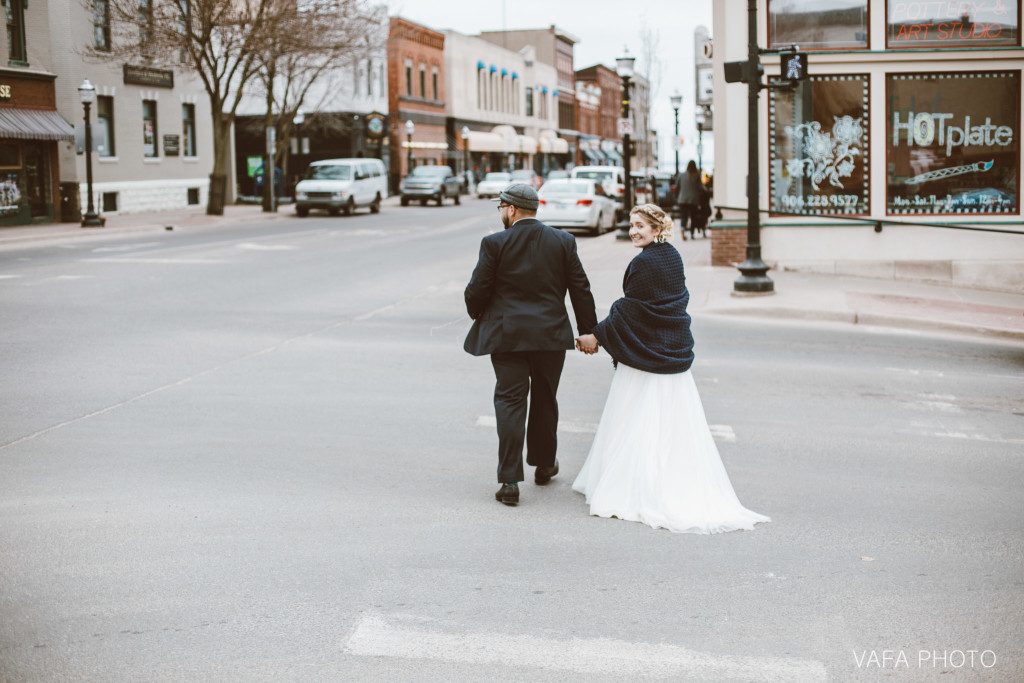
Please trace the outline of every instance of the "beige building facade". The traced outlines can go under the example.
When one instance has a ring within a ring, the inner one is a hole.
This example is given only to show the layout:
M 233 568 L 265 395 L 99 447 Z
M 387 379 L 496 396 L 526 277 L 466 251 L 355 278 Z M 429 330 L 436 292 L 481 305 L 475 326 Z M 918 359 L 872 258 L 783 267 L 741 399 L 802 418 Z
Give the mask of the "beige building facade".
M 795 43 L 808 55 L 810 78 L 794 89 L 761 90 L 756 121 L 762 258 L 773 268 L 935 282 L 1010 291 L 1024 291 L 1024 240 L 1020 196 L 1022 87 L 1021 11 L 997 13 L 983 3 L 953 13 L 948 3 L 896 3 L 874 0 L 818 2 L 758 0 L 757 45 L 778 50 Z M 724 63 L 747 60 L 747 1 L 715 0 L 713 49 L 715 157 L 714 204 L 741 209 L 747 206 L 748 143 L 747 84 L 725 82 Z M 726 231 L 746 231 L 745 212 L 726 209 L 714 225 L 713 260 L 722 266 L 745 258 Z M 764 54 L 765 81 L 780 77 L 785 64 L 778 55 Z

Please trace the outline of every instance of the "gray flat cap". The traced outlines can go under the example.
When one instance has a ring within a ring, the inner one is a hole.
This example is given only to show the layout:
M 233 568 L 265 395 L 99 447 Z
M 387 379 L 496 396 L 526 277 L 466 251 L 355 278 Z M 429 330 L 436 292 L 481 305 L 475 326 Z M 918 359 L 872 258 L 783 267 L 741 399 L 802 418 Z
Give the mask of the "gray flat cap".
M 539 205 L 539 198 L 534 188 L 528 184 L 518 183 L 510 186 L 503 191 L 495 201 L 504 202 L 526 210 L 537 210 Z

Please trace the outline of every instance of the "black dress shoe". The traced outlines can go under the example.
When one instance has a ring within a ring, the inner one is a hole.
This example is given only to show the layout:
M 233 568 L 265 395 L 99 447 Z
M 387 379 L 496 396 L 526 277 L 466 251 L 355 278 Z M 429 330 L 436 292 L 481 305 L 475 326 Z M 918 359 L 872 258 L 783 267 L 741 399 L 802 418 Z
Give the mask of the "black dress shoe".
M 517 505 L 519 498 L 519 488 L 517 484 L 509 483 L 503 483 L 501 489 L 495 493 L 495 499 L 506 505 L 513 506 Z
M 551 467 L 538 466 L 535 471 L 535 483 L 539 485 L 547 484 L 559 471 L 559 465 L 557 459 L 556 459 Z

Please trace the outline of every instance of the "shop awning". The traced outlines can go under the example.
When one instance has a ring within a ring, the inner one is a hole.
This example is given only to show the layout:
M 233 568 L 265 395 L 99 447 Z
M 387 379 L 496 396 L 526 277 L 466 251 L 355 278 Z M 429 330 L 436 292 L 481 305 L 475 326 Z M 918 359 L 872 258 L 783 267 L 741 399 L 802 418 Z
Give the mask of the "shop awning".
M 601 162 L 605 160 L 605 156 L 598 151 L 590 149 L 584 149 L 583 151 L 586 156 L 592 161 L 597 162 Z
M 602 150 L 607 157 L 614 162 L 621 162 L 622 158 L 616 150 L 608 149 L 606 150 Z
M 74 141 L 74 128 L 56 111 L 19 108 L 0 108 L 0 138 L 35 140 Z
M 569 150 L 568 145 L 568 141 L 562 138 L 556 138 L 551 141 L 551 153 L 561 154 L 568 153 Z
M 468 139 L 469 143 L 469 149 L 474 152 L 505 152 L 505 147 L 504 138 L 496 133 L 479 131 L 471 131 Z

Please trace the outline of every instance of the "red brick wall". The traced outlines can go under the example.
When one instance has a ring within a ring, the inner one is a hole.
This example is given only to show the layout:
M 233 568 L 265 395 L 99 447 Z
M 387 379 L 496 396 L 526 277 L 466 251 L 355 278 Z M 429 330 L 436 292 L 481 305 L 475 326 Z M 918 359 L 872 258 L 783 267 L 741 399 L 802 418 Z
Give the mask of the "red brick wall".
M 733 227 L 715 227 L 710 230 L 711 236 L 711 266 L 733 266 L 743 262 L 746 258 L 747 228 L 745 225 Z

